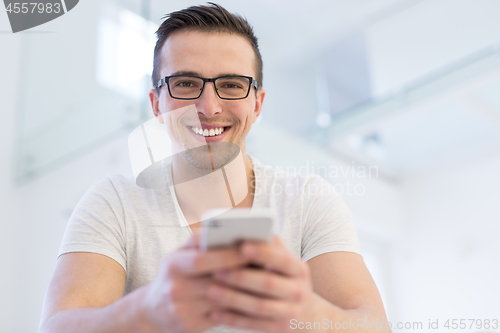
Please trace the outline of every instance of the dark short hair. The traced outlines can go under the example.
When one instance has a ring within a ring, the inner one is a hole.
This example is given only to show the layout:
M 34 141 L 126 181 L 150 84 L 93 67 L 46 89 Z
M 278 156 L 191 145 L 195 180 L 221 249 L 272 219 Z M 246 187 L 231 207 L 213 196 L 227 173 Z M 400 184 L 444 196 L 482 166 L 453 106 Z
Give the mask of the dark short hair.
M 165 15 L 162 19 L 165 19 L 156 32 L 158 39 L 154 51 L 154 59 L 152 77 L 153 86 L 156 87 L 157 83 L 160 79 L 161 59 L 161 51 L 165 42 L 172 33 L 181 30 L 211 32 L 224 32 L 237 34 L 246 38 L 252 46 L 256 57 L 256 78 L 259 88 L 262 87 L 263 75 L 263 64 L 261 55 L 258 46 L 258 40 L 254 33 L 252 28 L 246 19 L 238 15 L 230 13 L 220 5 L 213 3 L 206 5 L 192 6 L 188 8 Z

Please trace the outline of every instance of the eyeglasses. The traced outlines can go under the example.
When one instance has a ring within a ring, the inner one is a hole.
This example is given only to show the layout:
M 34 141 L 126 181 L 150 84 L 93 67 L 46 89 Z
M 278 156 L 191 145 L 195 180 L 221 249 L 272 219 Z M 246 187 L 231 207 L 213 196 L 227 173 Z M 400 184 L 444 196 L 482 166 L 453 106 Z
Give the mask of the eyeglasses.
M 247 76 L 239 76 L 235 75 L 229 76 L 225 76 L 214 78 L 204 78 L 196 76 L 186 75 L 175 75 L 173 76 L 168 76 L 158 82 L 156 88 L 160 89 L 163 85 L 167 85 L 170 96 L 175 99 L 190 100 L 199 98 L 203 92 L 206 82 L 214 82 L 215 91 L 220 99 L 231 100 L 245 99 L 249 94 L 252 84 L 257 91 L 258 87 L 258 82 L 251 77 Z

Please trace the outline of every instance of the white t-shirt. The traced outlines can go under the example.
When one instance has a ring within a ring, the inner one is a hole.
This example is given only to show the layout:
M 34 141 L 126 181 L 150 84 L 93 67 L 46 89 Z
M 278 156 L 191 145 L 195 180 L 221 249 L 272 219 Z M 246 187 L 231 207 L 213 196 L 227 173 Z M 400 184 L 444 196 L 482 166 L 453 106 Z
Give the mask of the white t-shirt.
M 167 187 L 163 190 L 150 190 L 137 187 L 132 177 L 113 175 L 105 178 L 94 185 L 82 198 L 73 212 L 67 225 L 59 251 L 58 256 L 70 252 L 92 252 L 108 256 L 120 264 L 126 270 L 126 281 L 125 294 L 152 281 L 155 277 L 161 261 L 164 256 L 174 251 L 187 241 L 191 232 L 179 207 L 174 191 Z M 321 254 L 337 251 L 346 251 L 361 254 L 356 231 L 351 215 L 342 198 L 336 194 L 331 184 L 317 175 L 296 175 L 263 165 L 252 157 L 253 168 L 255 175 L 255 194 L 252 208 L 271 208 L 279 218 L 274 229 L 292 253 L 306 261 Z M 225 330 L 220 330 L 216 332 L 232 332 Z

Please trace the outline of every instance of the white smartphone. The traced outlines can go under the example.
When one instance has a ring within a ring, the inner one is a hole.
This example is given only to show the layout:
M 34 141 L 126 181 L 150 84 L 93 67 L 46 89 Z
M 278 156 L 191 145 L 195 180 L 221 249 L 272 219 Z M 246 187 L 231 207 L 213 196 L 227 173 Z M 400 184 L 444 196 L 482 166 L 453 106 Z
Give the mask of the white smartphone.
M 273 235 L 273 226 L 276 220 L 275 215 L 271 210 L 266 209 L 234 208 L 222 213 L 217 213 L 217 211 L 210 211 L 205 215 L 213 217 L 203 220 L 202 225 L 200 239 L 200 249 L 204 251 L 213 248 L 231 246 L 237 245 L 239 242 L 247 240 L 262 242 L 271 242 Z

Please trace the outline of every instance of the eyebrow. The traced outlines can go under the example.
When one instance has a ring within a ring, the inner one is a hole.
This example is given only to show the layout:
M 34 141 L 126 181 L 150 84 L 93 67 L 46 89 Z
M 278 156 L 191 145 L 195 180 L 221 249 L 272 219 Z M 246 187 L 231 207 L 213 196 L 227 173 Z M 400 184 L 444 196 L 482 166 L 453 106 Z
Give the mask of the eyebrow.
M 192 71 L 177 71 L 172 74 L 169 76 L 182 75 L 189 75 L 194 76 L 203 77 L 200 73 Z M 215 77 L 230 76 L 246 76 L 241 74 L 236 73 L 222 73 Z

